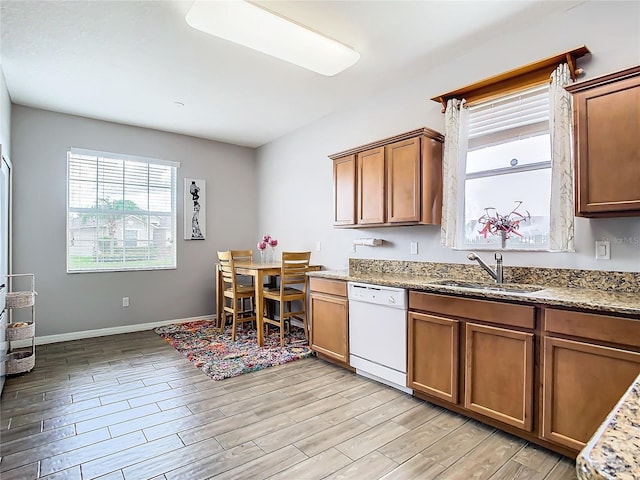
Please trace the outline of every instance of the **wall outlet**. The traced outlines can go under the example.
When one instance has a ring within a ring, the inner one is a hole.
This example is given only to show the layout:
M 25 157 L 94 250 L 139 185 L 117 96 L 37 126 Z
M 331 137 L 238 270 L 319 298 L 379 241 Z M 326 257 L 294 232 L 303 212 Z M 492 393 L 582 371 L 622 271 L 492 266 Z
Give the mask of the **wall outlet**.
M 321 241 L 317 241 L 316 243 L 316 247 L 315 248 L 317 252 L 321 251 Z
M 610 260 L 610 241 L 595 241 L 595 258 L 599 260 Z
M 410 242 L 410 254 L 418 255 L 418 242 Z
M 129 307 L 129 297 L 123 297 L 122 300 L 122 306 L 125 307 Z

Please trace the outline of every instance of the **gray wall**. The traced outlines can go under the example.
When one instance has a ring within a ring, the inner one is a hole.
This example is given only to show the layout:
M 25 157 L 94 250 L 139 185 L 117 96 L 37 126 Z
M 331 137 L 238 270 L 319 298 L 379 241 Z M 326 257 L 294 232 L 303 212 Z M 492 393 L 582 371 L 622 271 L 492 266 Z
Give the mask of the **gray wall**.
M 395 88 L 378 93 L 374 98 L 332 115 L 258 149 L 258 163 L 260 182 L 260 228 L 273 234 L 289 246 L 313 250 L 312 261 L 334 268 L 346 268 L 349 257 L 466 263 L 466 252 L 451 250 L 440 245 L 440 228 L 431 226 L 397 227 L 370 229 L 336 229 L 332 227 L 332 163 L 326 156 L 366 143 L 424 126 L 443 132 L 444 120 L 440 105 L 428 99 L 437 95 L 585 44 L 593 55 L 579 62 L 586 72 L 585 79 L 640 64 L 640 2 L 586 2 L 563 13 L 551 16 L 546 21 L 528 25 L 521 18 L 508 23 L 491 38 L 479 41 L 474 49 L 447 58 L 425 59 L 423 72 L 412 78 L 400 78 Z M 640 271 L 640 217 L 621 219 L 576 219 L 577 252 L 568 254 L 536 252 L 505 252 L 505 265 L 577 268 L 603 270 Z M 287 202 L 294 192 L 277 191 L 271 188 L 285 171 L 285 182 L 301 185 L 298 192 L 304 202 Z M 611 261 L 594 259 L 594 240 L 606 238 L 611 240 Z M 362 237 L 376 237 L 386 240 L 385 246 L 375 248 L 360 246 L 352 253 L 352 239 Z M 418 255 L 410 255 L 410 241 L 419 242 Z M 286 213 L 277 207 L 283 204 L 289 205 Z M 321 241 L 321 251 L 315 251 L 317 241 Z
M 257 184 L 254 150 L 247 148 L 180 135 L 99 121 L 14 105 L 12 115 L 14 209 L 13 266 L 15 272 L 32 272 L 36 274 L 37 304 L 37 335 L 41 336 L 208 315 L 215 311 L 213 266 L 217 250 L 232 248 L 252 248 L 257 238 Z M 177 269 L 157 271 L 66 274 L 66 152 L 70 146 L 177 161 L 181 163 L 178 173 Z M 206 224 L 208 237 L 203 241 L 183 241 L 183 177 L 206 179 L 207 195 Z M 130 297 L 130 308 L 121 307 L 124 295 Z

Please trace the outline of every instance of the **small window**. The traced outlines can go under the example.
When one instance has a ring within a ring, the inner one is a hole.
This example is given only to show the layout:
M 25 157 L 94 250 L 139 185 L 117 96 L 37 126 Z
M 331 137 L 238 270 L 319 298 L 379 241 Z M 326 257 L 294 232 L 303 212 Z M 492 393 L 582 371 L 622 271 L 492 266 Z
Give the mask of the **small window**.
M 176 187 L 177 163 L 145 158 L 87 150 L 71 149 L 68 153 L 67 246 L 67 272 L 86 272 L 167 269 L 176 268 Z
M 548 248 L 550 223 L 551 155 L 548 86 L 543 85 L 469 107 L 469 123 L 468 150 L 465 164 L 460 171 L 465 172 L 463 189 L 464 195 L 463 225 L 460 248 L 495 248 L 500 246 L 500 236 L 488 235 L 482 231 L 484 226 L 480 218 L 487 212 L 493 216 L 497 210 L 503 216 L 517 208 L 517 213 L 530 218 L 520 222 L 516 234 L 512 234 L 507 242 L 507 248 L 526 250 L 540 250 Z M 515 213 L 511 218 L 520 219 Z

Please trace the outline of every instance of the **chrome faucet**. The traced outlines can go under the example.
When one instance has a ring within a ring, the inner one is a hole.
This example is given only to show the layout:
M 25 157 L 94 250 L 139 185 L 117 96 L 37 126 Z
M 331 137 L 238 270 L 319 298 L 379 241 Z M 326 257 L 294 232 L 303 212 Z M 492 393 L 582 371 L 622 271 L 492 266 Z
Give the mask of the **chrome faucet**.
M 467 255 L 468 260 L 477 261 L 488 274 L 499 284 L 503 283 L 503 261 L 501 252 L 496 252 L 494 256 L 496 262 L 496 266 L 495 271 L 490 267 L 478 256 L 472 252 Z

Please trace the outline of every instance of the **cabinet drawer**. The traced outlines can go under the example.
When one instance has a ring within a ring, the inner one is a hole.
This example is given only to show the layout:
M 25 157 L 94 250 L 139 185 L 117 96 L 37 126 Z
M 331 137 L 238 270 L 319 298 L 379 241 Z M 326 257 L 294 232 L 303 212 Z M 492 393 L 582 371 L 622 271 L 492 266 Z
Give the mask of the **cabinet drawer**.
M 640 319 L 637 320 L 600 314 L 586 313 L 547 308 L 544 312 L 544 331 L 550 332 L 625 345 L 636 347 L 640 347 Z
M 456 317 L 461 317 L 517 327 L 533 329 L 535 325 L 535 307 L 526 305 L 518 305 L 500 302 L 455 297 L 414 291 L 409 292 L 409 309 L 433 312 Z
M 347 295 L 347 282 L 340 280 L 334 280 L 322 278 L 318 278 L 312 277 L 310 280 L 310 290 L 317 292 L 346 297 Z

